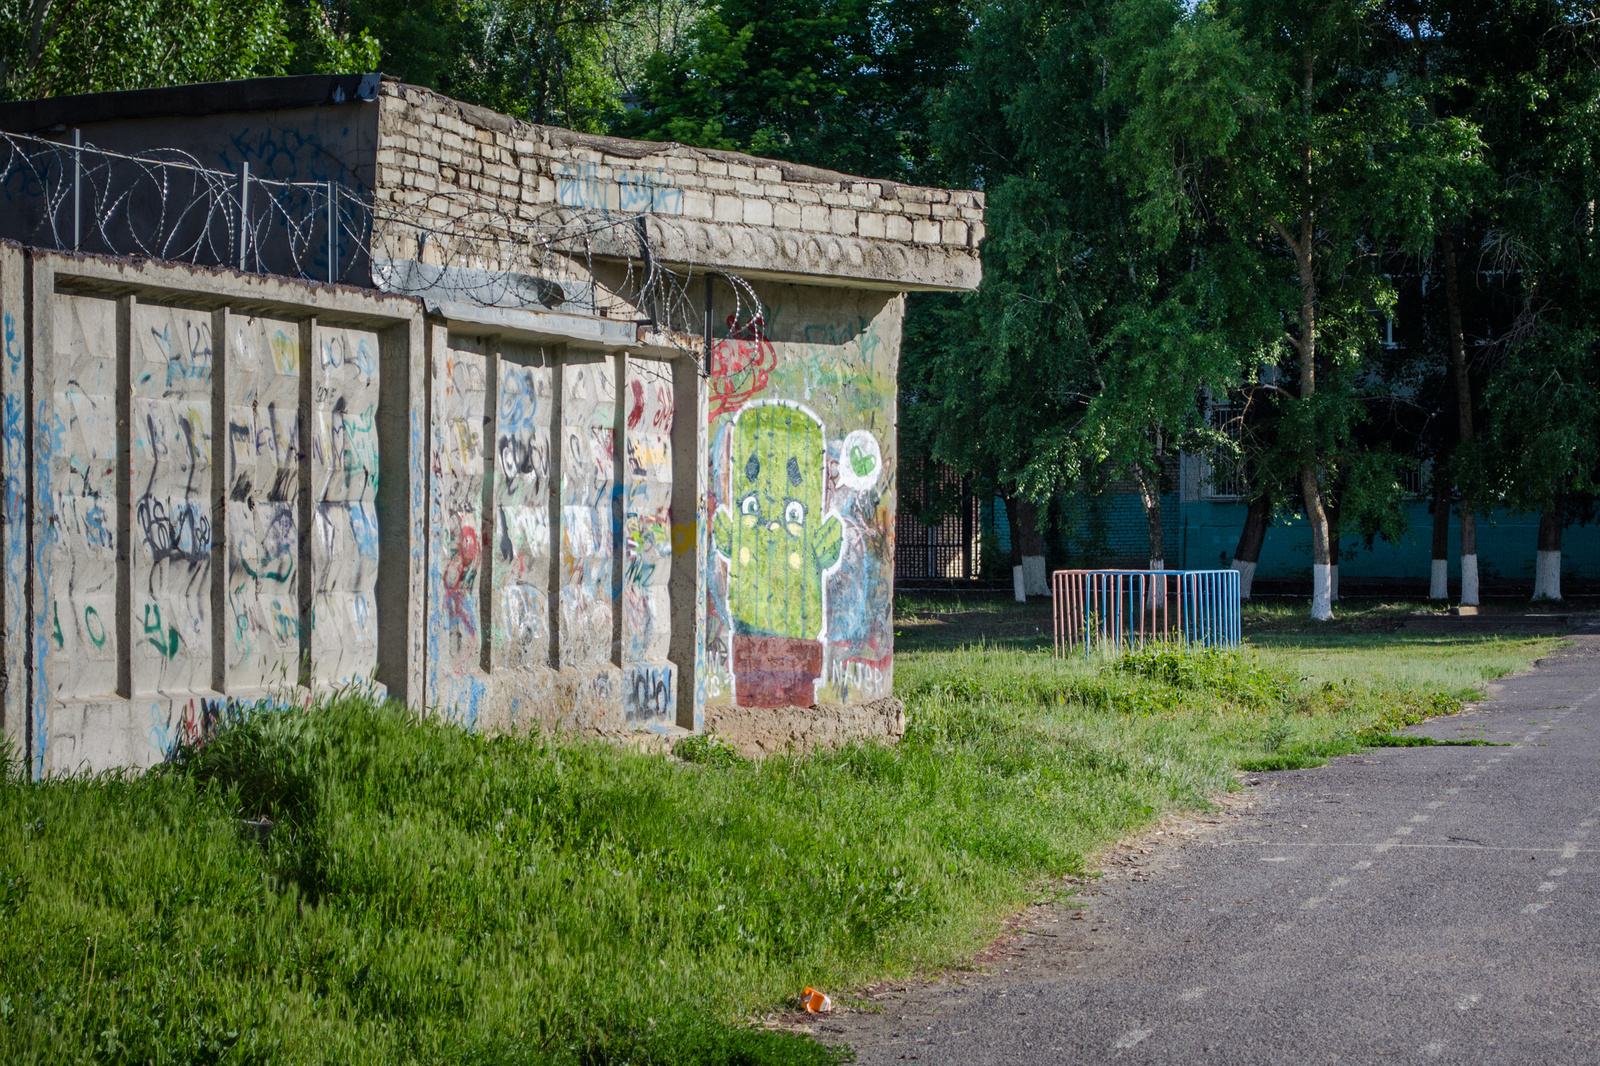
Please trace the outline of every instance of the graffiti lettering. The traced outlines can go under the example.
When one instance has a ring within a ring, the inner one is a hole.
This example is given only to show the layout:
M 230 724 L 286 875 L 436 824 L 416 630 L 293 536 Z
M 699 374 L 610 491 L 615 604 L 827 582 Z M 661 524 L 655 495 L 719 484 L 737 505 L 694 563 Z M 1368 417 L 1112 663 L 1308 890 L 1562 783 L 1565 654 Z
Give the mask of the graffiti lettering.
M 719 416 L 735 414 L 749 401 L 765 391 L 778 362 L 776 349 L 764 331 L 764 319 L 760 314 L 740 325 L 733 314 L 727 317 L 728 336 L 714 345 L 712 351 L 710 383 L 711 400 L 708 421 L 715 421 Z
M 104 647 L 106 640 L 106 632 L 104 624 L 94 606 L 90 605 L 85 608 L 85 631 L 96 647 Z
M 170 660 L 176 657 L 180 644 L 180 636 L 176 628 L 168 627 L 164 636 L 160 607 L 154 604 L 147 604 L 144 609 L 143 629 L 147 640 L 165 658 Z

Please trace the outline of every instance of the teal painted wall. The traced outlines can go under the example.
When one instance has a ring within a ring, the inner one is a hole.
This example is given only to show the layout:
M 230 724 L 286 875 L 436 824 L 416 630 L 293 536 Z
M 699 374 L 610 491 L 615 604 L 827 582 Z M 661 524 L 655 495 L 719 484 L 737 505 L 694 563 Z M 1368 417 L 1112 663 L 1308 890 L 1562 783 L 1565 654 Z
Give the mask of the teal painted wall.
M 1057 533 L 1052 539 L 1052 565 L 1126 565 L 1147 555 L 1148 541 L 1142 507 L 1136 495 L 1120 494 L 1096 498 L 1063 497 L 1054 516 Z M 1202 500 L 1180 505 L 1176 495 L 1163 496 L 1164 534 L 1168 568 L 1219 569 L 1230 565 L 1247 509 L 1242 502 Z M 1431 569 L 1432 518 L 1425 500 L 1409 505 L 1410 530 L 1396 544 L 1377 537 L 1369 550 L 1359 536 L 1341 537 L 1340 580 L 1368 578 L 1427 582 Z M 1480 575 L 1485 580 L 1533 581 L 1539 516 L 1497 512 L 1478 523 Z M 1309 527 L 1303 519 L 1275 522 L 1267 533 L 1256 577 L 1265 580 L 1296 580 L 1308 577 L 1311 555 Z M 1600 582 L 1600 526 L 1571 525 L 1563 536 L 1563 579 Z M 1003 559 L 1009 555 L 1009 532 L 1003 500 L 996 498 L 981 506 L 980 521 Z M 1450 576 L 1459 578 L 1459 521 L 1452 513 L 1450 535 Z
M 1428 579 L 1431 566 L 1432 517 L 1425 501 L 1409 506 L 1410 532 L 1394 544 L 1377 537 L 1370 551 L 1358 536 L 1341 537 L 1340 578 Z M 1241 502 L 1200 500 L 1181 506 L 1182 566 L 1193 569 L 1209 569 L 1229 566 L 1247 510 Z M 1539 516 L 1497 512 L 1477 524 L 1480 573 L 1483 579 L 1533 580 Z M 1296 579 L 1308 575 L 1311 559 L 1309 526 L 1302 518 L 1287 522 L 1277 522 L 1268 530 L 1257 572 L 1258 579 Z M 1568 526 L 1563 536 L 1563 578 L 1600 580 L 1600 526 Z M 1450 577 L 1459 577 L 1459 522 L 1452 513 L 1450 537 Z

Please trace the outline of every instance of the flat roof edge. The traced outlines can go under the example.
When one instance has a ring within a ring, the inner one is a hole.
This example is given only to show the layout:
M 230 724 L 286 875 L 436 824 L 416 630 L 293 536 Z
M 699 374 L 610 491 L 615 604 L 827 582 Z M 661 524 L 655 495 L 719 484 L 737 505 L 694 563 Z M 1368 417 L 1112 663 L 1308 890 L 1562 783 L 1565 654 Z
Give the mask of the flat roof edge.
M 0 104 L 0 128 L 14 132 L 30 133 L 87 123 L 145 118 L 198 116 L 237 112 L 284 110 L 378 99 L 381 74 L 364 74 L 273 77 L 66 96 Z

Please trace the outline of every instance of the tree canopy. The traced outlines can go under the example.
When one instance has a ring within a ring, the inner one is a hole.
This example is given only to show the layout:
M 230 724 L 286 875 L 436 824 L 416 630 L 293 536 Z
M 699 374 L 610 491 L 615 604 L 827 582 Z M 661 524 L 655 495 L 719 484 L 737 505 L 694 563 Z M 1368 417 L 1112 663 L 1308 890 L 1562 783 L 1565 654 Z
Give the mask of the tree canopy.
M 1000 495 L 1031 504 L 1132 481 L 1151 517 L 1151 559 L 1161 558 L 1159 503 L 1177 450 L 1196 451 L 1246 487 L 1256 528 L 1276 514 L 1305 516 L 1313 531 L 1315 574 L 1336 561 L 1340 533 L 1403 536 L 1407 495 L 1425 475 L 1438 507 L 1459 506 L 1463 565 L 1475 557 L 1473 515 L 1491 509 L 1587 515 L 1600 484 L 1600 288 L 1594 205 L 1600 197 L 1600 38 L 1588 6 L 1564 0 L 489 0 L 0 0 L 0 88 L 14 98 L 266 74 L 377 69 L 529 120 L 774 156 L 888 180 L 961 185 L 986 191 L 985 282 L 976 294 L 912 298 L 903 353 L 902 451 L 947 463 Z

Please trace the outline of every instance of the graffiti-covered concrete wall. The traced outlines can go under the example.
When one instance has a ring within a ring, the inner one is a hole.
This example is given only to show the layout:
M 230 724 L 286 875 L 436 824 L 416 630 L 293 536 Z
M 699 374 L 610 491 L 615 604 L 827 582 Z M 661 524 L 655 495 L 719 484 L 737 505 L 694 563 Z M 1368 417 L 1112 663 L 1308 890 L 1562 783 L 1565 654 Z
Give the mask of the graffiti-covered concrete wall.
M 5 335 L 3 461 L 7 507 L 0 542 L 5 564 L 0 600 L 5 642 L 4 731 L 38 773 L 158 762 L 184 742 L 198 740 L 228 704 L 300 699 L 348 684 L 375 684 L 404 700 L 423 695 L 407 629 L 420 621 L 422 542 L 422 487 L 409 445 L 421 331 L 416 301 L 218 272 L 30 252 L 0 245 L 0 317 Z M 391 456 L 380 481 L 380 451 Z
M 714 346 L 709 394 L 708 596 L 704 681 L 707 706 L 777 707 L 869 703 L 892 694 L 892 602 L 896 389 L 903 297 L 872 293 L 832 293 L 799 286 L 763 286 L 761 315 Z
M 136 117 L 152 146 L 184 151 L 215 167 L 270 158 L 276 174 L 341 184 L 338 227 L 313 214 L 299 270 L 316 277 L 314 244 L 330 235 L 348 285 L 319 284 L 211 267 L 0 246 L 5 347 L 0 619 L 4 626 L 4 729 L 38 775 L 85 767 L 153 764 L 205 731 L 231 705 L 307 700 L 343 685 L 373 685 L 416 708 L 479 730 L 564 729 L 611 735 L 716 730 L 751 751 L 775 751 L 903 730 L 893 691 L 892 615 L 898 358 L 906 291 L 975 288 L 983 217 L 981 193 L 913 188 L 725 152 L 594 137 L 519 122 L 406 85 L 368 79 L 298 79 L 0 106 L 0 129 L 46 121 L 109 142 Z M 60 172 L 54 186 L 19 180 L 0 191 L 56 211 L 73 195 Z

